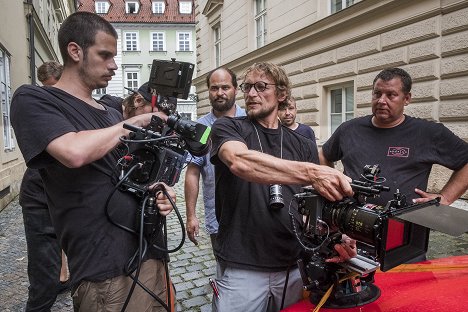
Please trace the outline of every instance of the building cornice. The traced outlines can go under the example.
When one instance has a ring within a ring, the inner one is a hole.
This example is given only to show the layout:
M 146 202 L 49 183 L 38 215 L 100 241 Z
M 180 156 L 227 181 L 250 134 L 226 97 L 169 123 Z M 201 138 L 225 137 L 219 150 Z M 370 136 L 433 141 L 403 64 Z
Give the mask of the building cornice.
M 202 14 L 208 17 L 221 8 L 224 2 L 224 0 L 208 0 L 202 12 Z

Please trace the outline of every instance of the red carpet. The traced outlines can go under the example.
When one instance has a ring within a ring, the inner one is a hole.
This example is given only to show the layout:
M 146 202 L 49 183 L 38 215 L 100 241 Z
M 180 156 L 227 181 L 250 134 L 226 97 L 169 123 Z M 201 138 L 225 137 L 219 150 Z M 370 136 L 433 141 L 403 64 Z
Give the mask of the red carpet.
M 379 271 L 375 275 L 375 284 L 381 289 L 381 296 L 375 301 L 363 306 L 346 309 L 329 309 L 323 308 L 319 311 L 327 312 L 331 311 L 350 312 L 446 312 L 463 312 L 468 311 L 468 256 L 461 256 L 444 258 L 413 264 L 404 264 L 384 273 Z M 283 310 L 287 312 L 312 311 L 315 306 L 307 299 Z

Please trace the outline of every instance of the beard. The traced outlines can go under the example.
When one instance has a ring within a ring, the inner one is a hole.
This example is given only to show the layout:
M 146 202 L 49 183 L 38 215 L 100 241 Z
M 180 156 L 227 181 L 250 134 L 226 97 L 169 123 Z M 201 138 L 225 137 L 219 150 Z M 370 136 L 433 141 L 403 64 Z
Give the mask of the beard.
M 97 89 L 104 88 L 108 86 L 108 82 L 106 81 L 101 82 L 97 81 L 93 81 L 91 78 L 92 76 L 90 73 L 90 68 L 86 55 L 83 59 L 83 64 L 84 65 L 79 68 L 79 75 L 82 81 L 86 81 L 89 87 L 94 90 Z
M 275 108 L 275 106 L 265 107 L 261 107 L 260 109 L 256 110 L 249 109 L 247 104 L 246 109 L 246 114 L 249 119 L 254 120 L 262 119 L 267 117 L 272 113 L 274 112 Z
M 233 106 L 235 102 L 235 98 L 231 98 L 233 99 L 226 99 L 224 103 L 220 103 L 215 101 L 218 99 L 214 99 L 214 101 L 211 101 L 211 103 L 213 110 L 220 112 L 225 112 L 231 109 Z

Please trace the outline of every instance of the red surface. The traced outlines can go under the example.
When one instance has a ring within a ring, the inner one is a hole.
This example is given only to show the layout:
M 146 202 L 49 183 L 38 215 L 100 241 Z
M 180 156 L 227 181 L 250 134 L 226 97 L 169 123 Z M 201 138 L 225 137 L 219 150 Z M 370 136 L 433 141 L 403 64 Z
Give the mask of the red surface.
M 392 249 L 403 245 L 404 241 L 404 235 L 405 223 L 398 221 L 394 219 L 389 219 L 388 222 L 387 238 L 386 243 L 386 249 L 387 251 Z
M 375 277 L 375 283 L 381 290 L 381 297 L 373 302 L 363 306 L 346 309 L 331 309 L 321 308 L 320 311 L 327 312 L 331 311 L 350 312 L 443 312 L 463 312 L 468 311 L 468 256 L 458 256 L 428 261 L 415 264 L 401 265 L 387 272 L 376 272 Z M 315 306 L 306 299 L 283 310 L 285 312 L 293 312 L 312 311 Z

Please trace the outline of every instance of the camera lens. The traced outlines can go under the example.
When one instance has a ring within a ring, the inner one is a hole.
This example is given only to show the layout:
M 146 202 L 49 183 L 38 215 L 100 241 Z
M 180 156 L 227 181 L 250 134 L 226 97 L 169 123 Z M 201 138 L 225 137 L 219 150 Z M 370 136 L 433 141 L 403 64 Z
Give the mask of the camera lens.
M 282 190 L 282 186 L 278 184 L 273 184 L 275 185 L 270 185 L 269 192 L 269 207 L 272 209 L 280 209 L 284 207 L 284 204 Z

